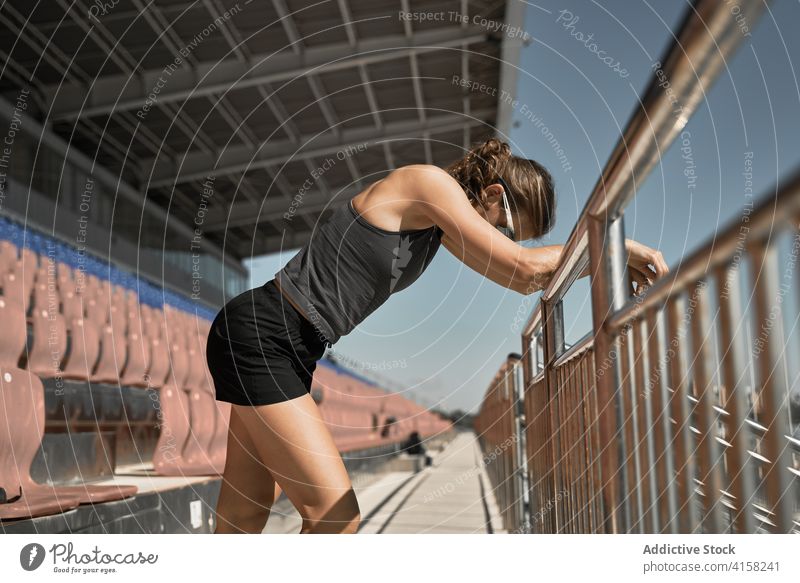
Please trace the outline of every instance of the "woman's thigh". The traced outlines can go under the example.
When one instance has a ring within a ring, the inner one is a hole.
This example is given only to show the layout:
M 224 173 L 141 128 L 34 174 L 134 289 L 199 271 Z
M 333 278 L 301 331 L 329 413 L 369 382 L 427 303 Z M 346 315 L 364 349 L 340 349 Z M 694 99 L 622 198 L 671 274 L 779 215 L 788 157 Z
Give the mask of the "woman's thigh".
M 330 433 L 322 418 L 317 405 L 309 394 L 279 403 L 252 407 L 237 407 L 264 465 L 305 520 L 338 522 L 346 520 L 358 520 L 358 508 L 347 471 Z
M 269 516 L 269 512 L 279 490 L 271 474 L 262 461 L 253 441 L 241 418 L 239 406 L 232 406 L 228 433 L 226 461 L 218 504 L 218 529 L 223 532 L 249 530 L 251 526 L 260 532 Z

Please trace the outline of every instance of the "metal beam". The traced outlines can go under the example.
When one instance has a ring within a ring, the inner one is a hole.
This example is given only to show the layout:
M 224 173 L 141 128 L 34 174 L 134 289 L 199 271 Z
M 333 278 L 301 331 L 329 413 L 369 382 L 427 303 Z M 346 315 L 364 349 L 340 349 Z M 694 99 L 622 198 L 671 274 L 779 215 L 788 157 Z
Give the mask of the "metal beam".
M 502 96 L 511 96 L 516 97 L 519 59 L 521 49 L 526 43 L 524 38 L 515 34 L 506 34 L 502 42 L 500 76 L 499 84 L 501 94 L 497 102 L 498 109 L 496 131 L 498 138 L 505 141 L 509 141 L 513 110 L 511 100 Z M 505 23 L 514 26 L 525 21 L 526 2 L 512 0 L 506 3 Z
M 201 62 L 193 71 L 180 70 L 167 75 L 165 69 L 149 70 L 142 73 L 139 83 L 128 75 L 118 75 L 97 79 L 86 96 L 85 87 L 54 88 L 46 93 L 55 96 L 51 119 L 69 119 L 139 109 L 144 105 L 153 87 L 161 87 L 155 101 L 161 104 L 175 102 L 259 86 L 265 83 L 290 80 L 310 74 L 344 70 L 364 64 L 383 62 L 408 56 L 413 53 L 419 54 L 481 41 L 487 39 L 488 31 L 478 27 L 463 28 L 458 26 L 450 26 L 417 33 L 411 39 L 398 35 L 359 41 L 355 47 L 346 42 L 313 47 L 298 54 L 278 52 L 253 56 L 248 62 L 230 61 Z M 158 80 L 166 75 L 166 82 Z
M 116 175 L 100 165 L 45 128 L 33 118 L 26 118 L 21 130 L 37 143 L 46 144 L 56 155 L 64 157 L 68 162 L 94 178 L 111 192 L 119 195 L 131 202 L 137 208 L 144 207 L 143 214 L 152 216 L 161 223 L 166 222 L 179 234 L 190 240 L 195 236 L 194 228 L 182 222 L 177 216 L 169 213 L 149 200 L 144 200 L 145 194 L 140 192 Z M 204 238 L 200 241 L 200 248 L 229 265 L 237 265 L 237 261 L 224 255 L 219 247 Z M 14 106 L 4 98 L 0 97 L 0 119 L 5 124 L 13 119 Z
M 211 209 L 207 215 L 204 224 L 204 231 L 210 232 L 224 230 L 230 228 L 281 220 L 286 221 L 284 215 L 291 210 L 292 198 L 291 192 L 288 196 L 269 196 L 262 204 L 244 203 L 235 204 L 228 209 Z M 333 208 L 345 202 L 360 192 L 358 187 L 352 186 L 335 194 L 326 190 L 319 190 L 304 194 L 293 211 L 291 221 L 297 220 L 304 215 L 323 211 L 327 208 Z
M 302 136 L 296 141 L 266 141 L 258 151 L 246 146 L 233 146 L 224 150 L 217 160 L 201 152 L 188 152 L 184 158 L 179 172 L 170 162 L 160 162 L 154 159 L 141 161 L 145 172 L 155 163 L 149 188 L 168 187 L 178 183 L 204 179 L 210 175 L 218 176 L 244 172 L 272 165 L 280 165 L 290 160 L 300 160 L 311 157 L 326 156 L 345 149 L 349 145 L 364 144 L 368 145 L 386 141 L 419 136 L 427 132 L 432 134 L 460 130 L 466 125 L 484 125 L 495 112 L 490 109 L 483 109 L 466 119 L 461 113 L 448 113 L 429 117 L 424 124 L 416 120 L 390 123 L 380 128 L 357 128 L 341 131 L 339 137 L 330 133 Z M 298 151 L 298 144 L 310 146 Z

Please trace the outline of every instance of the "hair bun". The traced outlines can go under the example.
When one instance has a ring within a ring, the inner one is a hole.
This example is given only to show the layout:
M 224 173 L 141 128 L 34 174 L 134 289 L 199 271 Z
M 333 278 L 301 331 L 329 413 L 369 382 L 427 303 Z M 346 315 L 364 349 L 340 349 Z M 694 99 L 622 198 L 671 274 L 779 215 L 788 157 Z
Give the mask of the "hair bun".
M 490 138 L 482 144 L 478 144 L 468 151 L 464 157 L 447 168 L 448 172 L 455 178 L 470 195 L 477 197 L 485 184 L 495 183 L 501 174 L 508 160 L 512 157 L 511 148 L 507 143 L 494 138 Z

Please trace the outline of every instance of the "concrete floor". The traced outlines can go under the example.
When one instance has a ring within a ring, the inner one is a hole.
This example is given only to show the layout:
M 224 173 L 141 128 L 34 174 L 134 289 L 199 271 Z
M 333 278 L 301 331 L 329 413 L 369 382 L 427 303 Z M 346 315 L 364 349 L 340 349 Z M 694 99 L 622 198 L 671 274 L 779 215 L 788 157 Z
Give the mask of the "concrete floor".
M 458 434 L 442 451 L 435 454 L 433 465 L 417 471 L 411 469 L 385 472 L 379 475 L 352 477 L 363 518 L 359 533 L 367 534 L 434 533 L 495 533 L 504 532 L 501 518 L 485 472 L 480 463 L 481 456 L 474 433 L 464 432 Z M 300 531 L 301 518 L 288 501 L 283 498 L 273 508 L 265 533 L 291 533 Z

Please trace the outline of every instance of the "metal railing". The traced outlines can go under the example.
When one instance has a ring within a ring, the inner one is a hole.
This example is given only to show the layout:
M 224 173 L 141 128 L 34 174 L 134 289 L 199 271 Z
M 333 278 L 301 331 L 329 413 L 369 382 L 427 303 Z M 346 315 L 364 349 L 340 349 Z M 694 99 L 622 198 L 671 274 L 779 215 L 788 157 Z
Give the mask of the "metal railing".
M 687 124 L 742 35 L 728 4 L 718 0 L 698 0 L 687 12 L 675 42 L 663 60 L 653 65 L 654 78 L 622 135 L 565 246 L 562 261 L 522 332 L 522 357 L 505 362 L 488 393 L 475 423 L 485 451 L 507 440 L 525 445 L 522 463 L 499 466 L 489 471 L 495 486 L 506 484 L 497 499 L 514 528 L 536 532 L 782 532 L 797 530 L 800 435 L 800 394 L 791 403 L 785 365 L 786 338 L 782 326 L 782 293 L 798 288 L 794 266 L 800 242 L 800 175 L 769 196 L 755 210 L 727 228 L 643 293 L 633 296 L 626 267 L 623 218 L 625 208 L 650 171 Z M 564 341 L 563 297 L 588 263 L 591 267 L 592 331 L 567 350 Z M 796 236 L 789 259 L 791 268 L 779 273 L 779 239 L 788 232 Z M 499 398 L 496 386 L 500 378 L 521 379 L 508 393 L 521 395 L 521 406 Z M 740 2 L 740 16 L 753 24 L 764 8 L 763 1 Z M 511 417 L 522 421 L 520 435 L 512 435 Z

